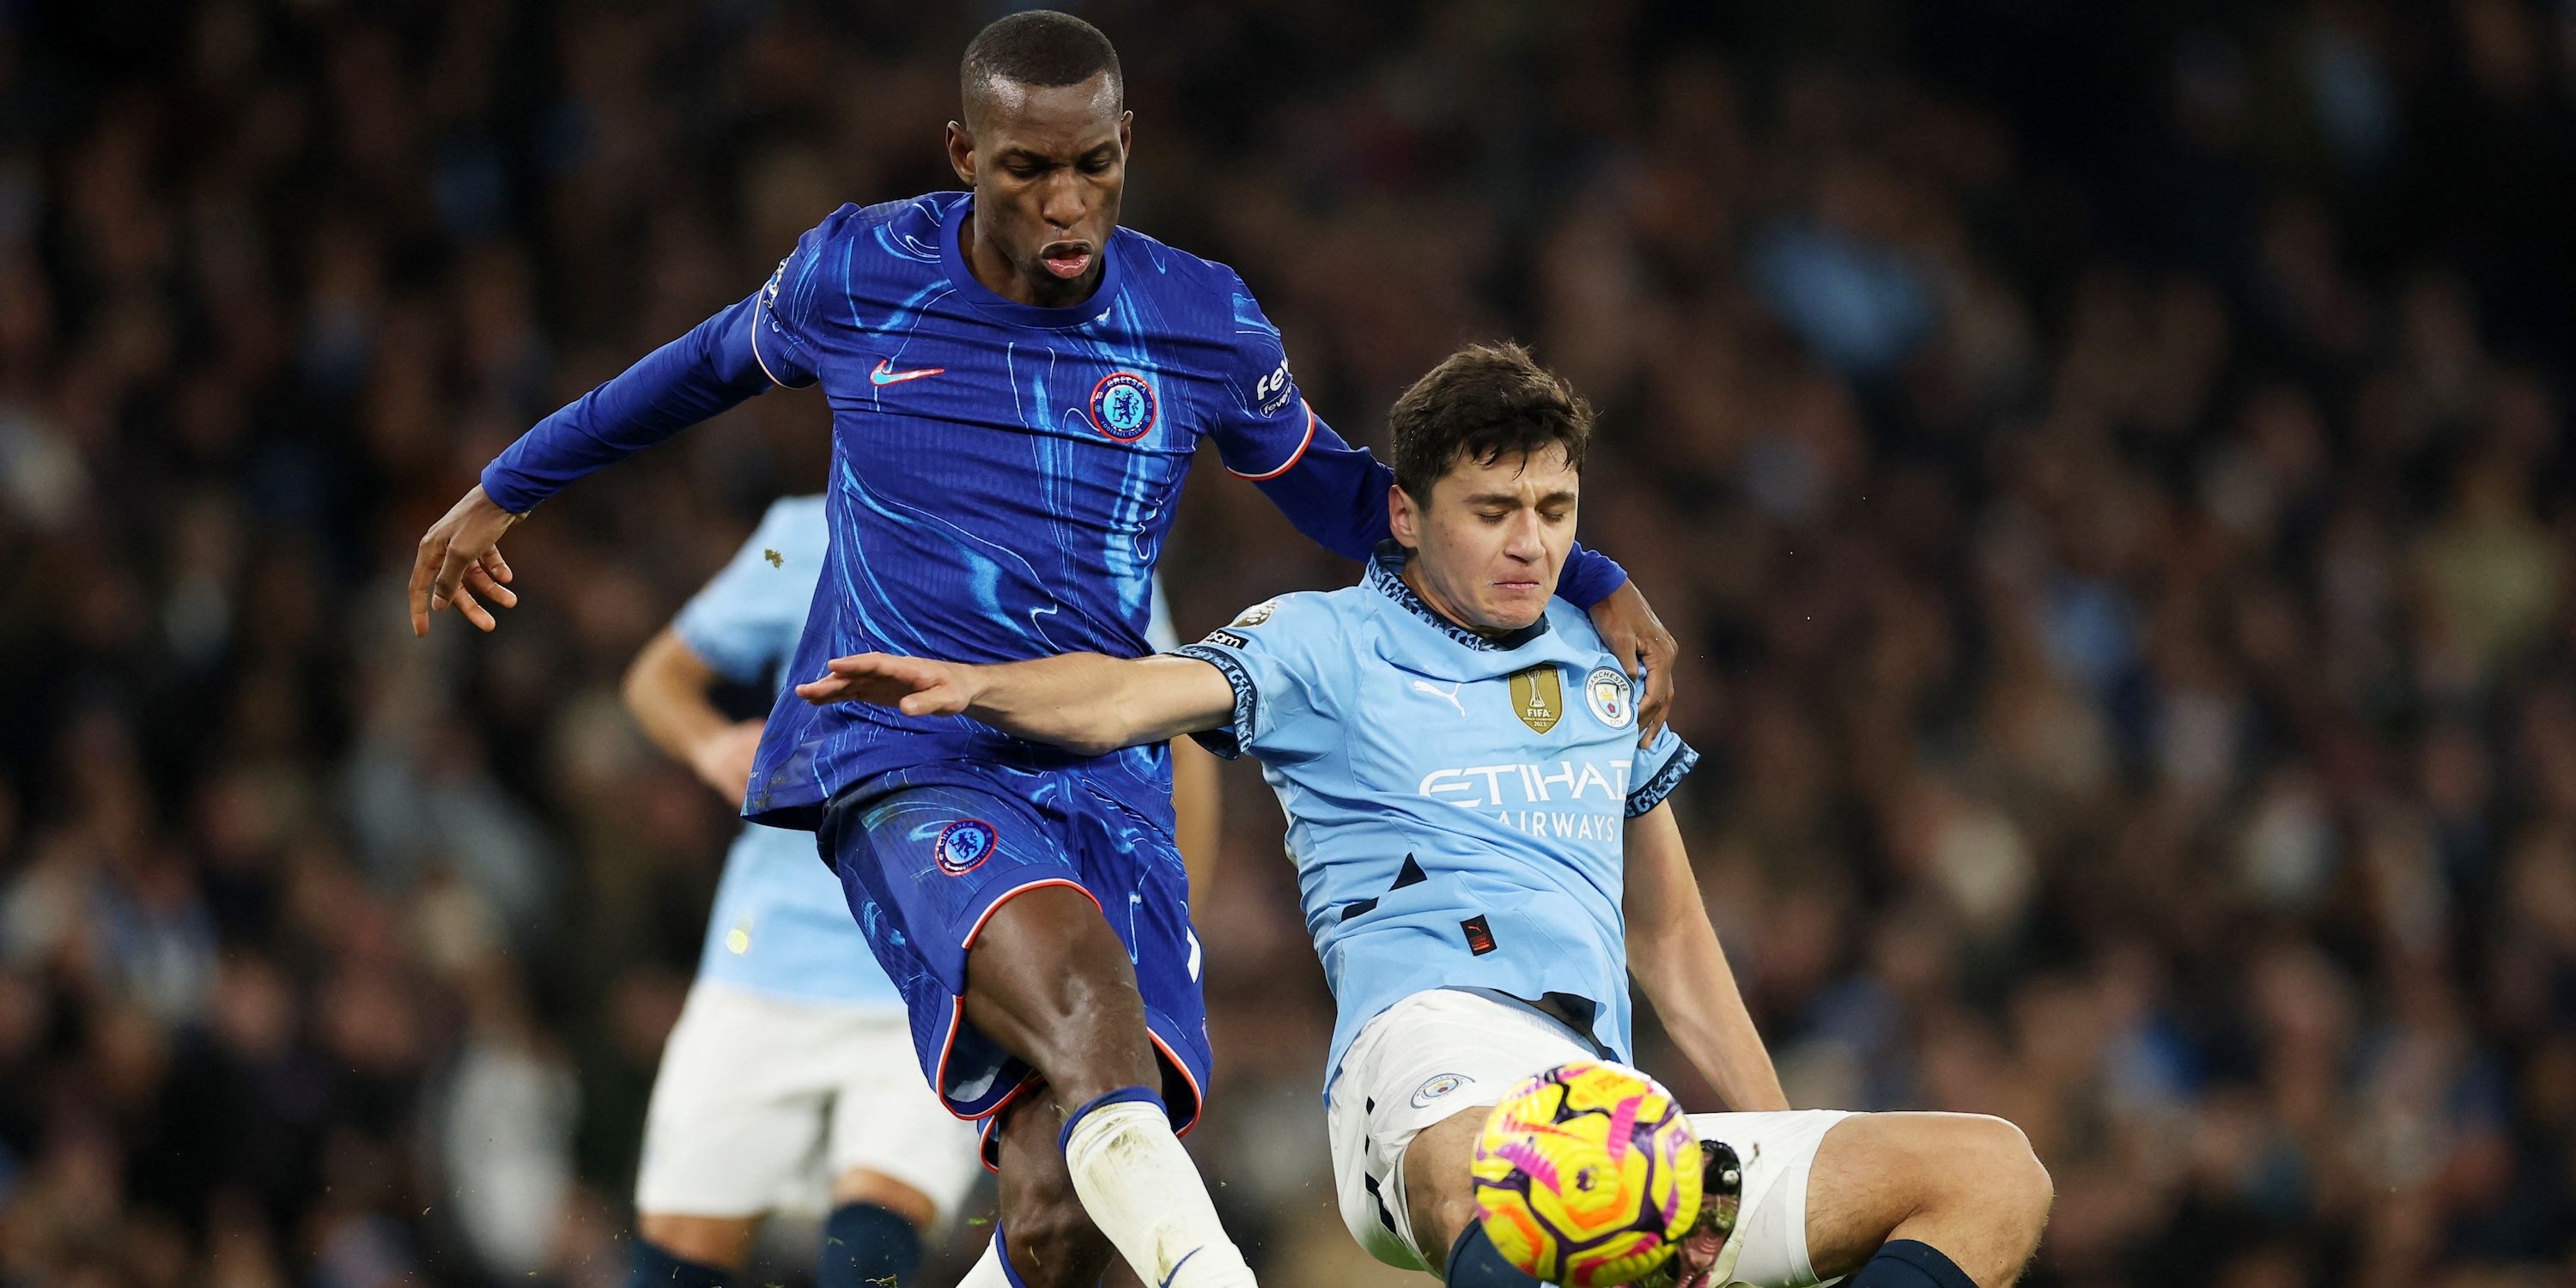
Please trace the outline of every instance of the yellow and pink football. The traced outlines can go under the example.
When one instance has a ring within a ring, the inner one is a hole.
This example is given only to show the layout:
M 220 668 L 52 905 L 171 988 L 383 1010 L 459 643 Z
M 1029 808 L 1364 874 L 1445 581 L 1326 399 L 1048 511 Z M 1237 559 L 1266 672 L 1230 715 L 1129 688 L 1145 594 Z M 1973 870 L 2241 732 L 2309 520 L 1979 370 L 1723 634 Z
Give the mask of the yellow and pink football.
M 1575 1062 L 1549 1070 L 1520 1085 L 1492 1110 L 1475 1149 L 1472 1169 L 1483 1229 L 1507 1260 L 1542 1281 L 1579 1288 L 1606 1288 L 1631 1282 L 1663 1265 L 1698 1217 L 1702 1196 L 1701 1151 L 1689 1122 L 1668 1091 L 1635 1070 L 1609 1063 Z

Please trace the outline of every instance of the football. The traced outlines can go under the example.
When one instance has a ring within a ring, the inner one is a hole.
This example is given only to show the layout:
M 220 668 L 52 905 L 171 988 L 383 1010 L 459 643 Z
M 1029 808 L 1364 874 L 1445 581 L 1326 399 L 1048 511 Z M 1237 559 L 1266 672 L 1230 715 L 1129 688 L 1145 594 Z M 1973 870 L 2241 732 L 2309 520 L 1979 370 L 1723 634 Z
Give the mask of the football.
M 1574 1062 L 1541 1073 L 1514 1089 L 1489 1115 L 1473 1156 L 1474 1186 L 1483 1228 L 1498 1250 L 1519 1269 L 1543 1281 L 1580 1288 L 1608 1288 L 1644 1277 L 1670 1259 L 1680 1238 L 1697 1221 L 1702 1197 L 1701 1152 L 1688 1120 L 1669 1092 L 1638 1071 L 1608 1063 Z

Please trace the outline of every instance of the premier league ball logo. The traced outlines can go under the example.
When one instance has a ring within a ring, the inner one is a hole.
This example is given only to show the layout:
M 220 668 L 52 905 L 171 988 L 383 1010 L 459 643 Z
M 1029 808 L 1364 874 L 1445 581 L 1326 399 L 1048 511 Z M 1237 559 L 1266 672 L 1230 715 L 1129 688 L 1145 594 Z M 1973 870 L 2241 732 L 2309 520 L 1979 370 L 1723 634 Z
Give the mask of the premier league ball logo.
M 1157 400 L 1149 384 L 1134 372 L 1118 371 L 1104 377 L 1094 386 L 1089 403 L 1089 417 L 1096 430 L 1112 440 L 1124 443 L 1137 441 L 1151 430 L 1158 416 Z
M 951 822 L 942 829 L 933 847 L 935 860 L 941 871 L 952 876 L 964 875 L 978 867 L 990 857 L 996 848 L 997 835 L 991 825 L 981 820 L 969 818 Z

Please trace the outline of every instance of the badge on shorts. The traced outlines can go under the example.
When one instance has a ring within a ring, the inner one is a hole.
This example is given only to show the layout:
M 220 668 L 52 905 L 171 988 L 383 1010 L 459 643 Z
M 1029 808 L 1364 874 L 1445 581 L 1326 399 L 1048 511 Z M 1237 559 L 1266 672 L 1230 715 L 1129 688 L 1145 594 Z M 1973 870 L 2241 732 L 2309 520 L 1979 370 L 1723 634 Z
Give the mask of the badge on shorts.
M 997 833 L 990 823 L 970 818 L 953 821 L 942 829 L 933 845 L 935 861 L 942 872 L 952 876 L 964 875 L 981 866 L 997 848 Z
M 1454 1073 L 1441 1073 L 1425 1081 L 1411 1096 L 1411 1105 L 1416 1108 L 1426 1108 L 1431 1101 L 1444 1097 L 1475 1080 L 1466 1075 Z

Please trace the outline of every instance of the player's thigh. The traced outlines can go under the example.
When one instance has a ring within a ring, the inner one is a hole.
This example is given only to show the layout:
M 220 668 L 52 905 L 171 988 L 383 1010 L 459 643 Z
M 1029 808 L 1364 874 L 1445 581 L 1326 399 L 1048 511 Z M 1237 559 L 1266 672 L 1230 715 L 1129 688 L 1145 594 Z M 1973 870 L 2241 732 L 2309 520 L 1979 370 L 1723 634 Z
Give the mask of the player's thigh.
M 911 975 L 927 973 L 948 996 L 964 994 L 967 950 L 994 908 L 1020 890 L 1049 883 L 1079 885 L 1079 875 L 1064 836 L 1065 803 L 1072 789 L 1055 777 L 960 761 L 939 761 L 877 776 L 836 796 L 826 807 L 817 842 L 839 873 L 861 929 L 900 988 Z
M 964 761 L 940 761 L 878 776 L 845 790 L 826 804 L 817 842 L 840 875 L 851 910 L 879 963 L 904 999 L 919 1070 L 958 1116 L 986 1115 L 1028 1081 L 1032 1066 L 1021 1054 L 978 1029 L 965 1015 L 969 956 L 987 925 L 1015 896 L 1072 886 L 1097 924 L 1064 840 L 1065 797 L 1071 789 L 1057 777 Z
M 842 1026 L 833 1061 L 843 1075 L 831 1101 L 827 1160 L 835 1178 L 834 1201 L 876 1201 L 925 1228 L 960 1209 L 981 1172 L 974 1125 L 954 1118 L 911 1070 L 909 1033 L 904 1018 L 896 1014 L 861 1014 Z M 916 1201 L 852 1176 L 874 1177 L 917 1196 L 918 1214 L 912 1210 Z
M 1466 1156 L 1445 1150 L 1423 1170 L 1407 1162 L 1420 1135 L 1457 1117 L 1480 1128 L 1486 1111 L 1526 1078 L 1569 1061 L 1600 1058 L 1590 1045 L 1553 1018 L 1522 1004 L 1458 990 L 1429 990 L 1404 999 L 1364 1024 L 1345 1052 L 1327 1096 L 1328 1132 L 1341 1214 L 1352 1236 L 1378 1260 L 1403 1268 L 1426 1269 L 1446 1255 L 1446 1247 L 1424 1247 L 1416 1234 L 1413 1186 L 1431 1186 L 1434 1198 L 1467 1192 Z
M 807 1010 L 720 985 L 700 984 L 692 992 L 666 1045 L 648 1108 L 635 1199 L 641 1213 L 704 1217 L 753 1217 L 776 1207 L 819 1163 L 834 1072 L 812 1057 L 814 1023 Z
M 1742 1169 L 1735 1228 L 1723 1251 L 1715 1282 L 1742 1282 L 1765 1288 L 1799 1288 L 1843 1271 L 1820 1271 L 1811 1246 L 1810 1232 L 1817 1229 L 1816 1184 L 1821 1150 L 1857 1116 L 1840 1111 L 1823 1110 L 1691 1114 L 1692 1128 L 1701 1139 L 1722 1142 L 1733 1150 Z
M 1084 805 L 1073 822 L 1076 853 L 1086 883 L 1100 898 L 1102 914 L 1123 948 L 1144 1008 L 1147 1028 L 1165 1073 L 1163 1092 L 1177 1129 L 1187 1130 L 1198 1117 L 1212 1062 L 1201 981 L 1205 955 L 1190 918 L 1187 875 L 1175 839 L 1155 811 L 1123 803 L 1119 793 L 1132 791 L 1136 776 L 1089 769 L 1083 774 Z
M 1816 1272 L 1827 1277 L 1859 1270 L 1901 1223 L 1946 1225 L 1943 1251 L 1973 1273 L 1999 1266 L 2014 1266 L 2028 1256 L 2037 1225 L 2024 1229 L 2016 1214 L 2046 1211 L 2046 1180 L 2020 1131 L 2008 1122 L 1986 1115 L 1926 1112 L 1853 1114 L 1824 1137 L 1808 1187 L 1806 1228 Z

